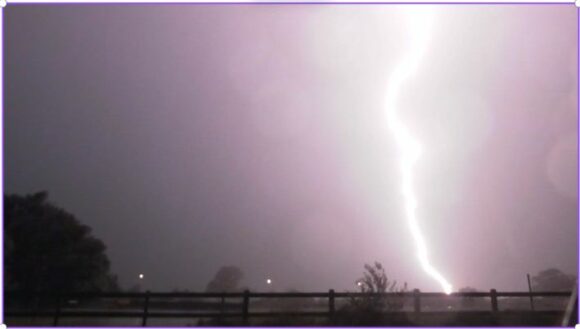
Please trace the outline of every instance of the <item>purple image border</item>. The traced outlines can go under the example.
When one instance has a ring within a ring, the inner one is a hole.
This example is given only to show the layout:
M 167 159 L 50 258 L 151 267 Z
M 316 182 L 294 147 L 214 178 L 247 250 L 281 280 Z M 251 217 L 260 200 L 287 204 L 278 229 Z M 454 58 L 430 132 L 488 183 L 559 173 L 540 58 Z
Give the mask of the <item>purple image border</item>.
M 324 2 L 318 1 L 306 2 L 276 1 L 260 2 L 159 2 L 140 3 L 119 1 L 114 3 L 96 2 L 57 2 L 49 3 L 39 2 L 17 3 L 9 3 L 10 6 L 45 5 L 107 5 L 111 6 L 120 5 L 246 5 L 565 5 L 576 6 L 571 2 L 368 2 Z M 0 188 L 0 266 L 1 271 L 0 278 L 0 324 L 4 324 L 4 248 L 4 239 L 3 234 L 4 220 L 4 160 L 4 45 L 4 8 L 0 8 L 0 27 L 1 31 L 0 40 L 0 161 L 1 165 Z M 576 31 L 577 35 L 577 175 L 577 197 L 580 205 L 580 8 L 576 7 L 577 25 Z M 580 274 L 580 211 L 577 216 L 578 269 L 577 278 Z M 140 326 L 125 326 L 121 327 L 73 327 L 87 329 L 118 328 L 143 328 Z M 190 327 L 147 327 L 151 328 L 192 328 Z M 20 328 L 55 328 L 46 326 L 37 327 L 17 327 Z M 445 327 L 418 327 L 422 328 L 447 328 Z M 332 327 L 336 328 L 358 328 L 356 327 Z M 526 328 L 524 327 L 505 327 L 500 328 Z M 577 310 L 580 314 L 580 305 L 577 305 Z M 499 328 L 497 327 L 476 327 L 480 328 Z M 553 327 L 532 327 L 536 328 L 555 328 Z M 264 328 L 278 328 L 276 327 L 260 327 Z M 325 328 L 323 327 L 309 327 L 313 328 Z
M 358 2 L 326 2 L 322 1 L 304 2 L 282 1 L 278 2 L 273 1 L 263 2 L 255 1 L 257 2 L 159 2 L 147 2 L 141 3 L 120 1 L 118 2 L 59 2 L 52 3 L 38 2 L 16 3 L 10 3 L 10 6 L 43 5 L 140 5 L 138 6 L 147 5 L 574 5 L 574 3 L 568 2 L 420 2 L 374 2 L 370 1 Z

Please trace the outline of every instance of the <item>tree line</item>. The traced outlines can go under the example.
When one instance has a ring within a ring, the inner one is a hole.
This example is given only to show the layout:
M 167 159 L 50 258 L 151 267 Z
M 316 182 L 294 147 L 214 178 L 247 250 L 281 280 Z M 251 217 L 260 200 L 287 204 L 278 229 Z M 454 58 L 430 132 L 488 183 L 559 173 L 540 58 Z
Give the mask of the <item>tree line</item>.
M 5 291 L 36 292 L 115 292 L 121 290 L 117 276 L 111 272 L 109 259 L 106 253 L 106 245 L 99 239 L 93 235 L 91 228 L 83 224 L 72 214 L 48 201 L 48 192 L 43 191 L 26 195 L 4 195 L 4 277 Z M 402 287 L 388 280 L 383 265 L 377 262 L 371 265 L 365 265 L 363 276 L 353 282 L 355 288 L 362 292 L 398 292 L 407 290 L 406 282 Z M 540 272 L 532 278 L 533 291 L 570 291 L 575 287 L 576 276 L 566 274 L 554 267 Z M 237 266 L 222 266 L 206 286 L 206 292 L 238 292 L 247 288 L 241 286 L 243 279 L 243 271 Z M 400 306 L 381 299 L 353 300 L 351 304 L 353 308 L 396 308 Z M 458 290 L 462 292 L 478 291 L 470 286 Z

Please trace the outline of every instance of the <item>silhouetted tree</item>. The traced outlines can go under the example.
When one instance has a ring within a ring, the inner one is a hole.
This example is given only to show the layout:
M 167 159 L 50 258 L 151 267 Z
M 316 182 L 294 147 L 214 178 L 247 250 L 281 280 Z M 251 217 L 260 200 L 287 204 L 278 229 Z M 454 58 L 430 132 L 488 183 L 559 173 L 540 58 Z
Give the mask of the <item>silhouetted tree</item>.
M 206 292 L 233 292 L 240 291 L 239 285 L 243 277 L 243 273 L 239 267 L 233 266 L 222 266 L 215 275 L 213 279 L 209 282 L 206 288 Z
M 119 290 L 117 278 L 109 273 L 110 264 L 105 252 L 106 247 L 103 242 L 91 235 L 91 229 L 81 223 L 71 214 L 47 201 L 48 192 L 40 192 L 30 195 L 9 195 L 4 197 L 4 205 L 5 261 L 6 289 L 10 291 L 14 290 L 35 292 L 44 291 L 60 292 L 71 291 L 88 291 Z
M 397 282 L 395 281 L 390 282 L 383 267 L 379 262 L 375 262 L 373 266 L 366 264 L 364 266 L 365 270 L 362 278 L 358 279 L 356 283 L 360 291 L 364 293 L 372 293 L 403 292 L 407 290 L 407 283 L 404 284 L 403 288 L 397 288 Z M 371 308 L 379 310 L 385 309 L 390 310 L 396 310 L 402 308 L 402 303 L 397 302 L 388 298 L 378 295 L 367 298 L 359 299 L 358 301 L 366 304 L 365 307 Z
M 366 264 L 364 266 L 365 270 L 362 277 L 355 282 L 360 292 L 365 293 L 371 293 L 372 295 L 361 297 L 351 297 L 348 303 L 341 311 L 344 316 L 342 321 L 347 321 L 340 324 L 363 326 L 381 324 L 384 319 L 382 312 L 387 311 L 394 311 L 402 309 L 404 304 L 402 298 L 381 296 L 384 293 L 404 293 L 407 289 L 406 282 L 402 288 L 397 288 L 397 282 L 389 280 L 382 265 L 376 261 L 373 266 Z
M 539 272 L 537 275 L 532 277 L 532 289 L 535 291 L 571 291 L 574 287 L 576 280 L 575 276 L 566 274 L 558 269 L 554 268 L 550 268 Z

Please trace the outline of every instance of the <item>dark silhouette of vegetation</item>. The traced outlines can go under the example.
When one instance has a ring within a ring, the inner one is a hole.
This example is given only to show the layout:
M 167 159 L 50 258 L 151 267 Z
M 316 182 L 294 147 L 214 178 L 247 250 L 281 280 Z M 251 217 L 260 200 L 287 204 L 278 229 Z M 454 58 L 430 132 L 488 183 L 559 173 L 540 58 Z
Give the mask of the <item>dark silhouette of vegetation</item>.
M 535 291 L 573 291 L 576 281 L 576 277 L 573 275 L 569 275 L 564 273 L 558 269 L 554 268 L 550 268 L 539 272 L 537 275 L 532 277 L 532 289 Z
M 237 292 L 242 290 L 239 285 L 243 277 L 243 273 L 241 269 L 235 266 L 222 266 L 215 275 L 213 279 L 209 282 L 206 288 L 206 292 Z
M 49 202 L 47 192 L 40 192 L 30 195 L 8 195 L 4 197 L 5 271 L 5 290 L 10 291 L 38 292 L 103 291 L 119 291 L 118 278 L 109 272 L 110 262 L 105 253 L 106 248 L 104 243 L 92 235 L 89 227 L 80 223 L 73 215 Z
M 341 325 L 375 325 L 383 322 L 384 312 L 388 312 L 401 310 L 404 305 L 403 298 L 382 296 L 383 293 L 402 293 L 408 291 L 406 282 L 402 288 L 398 288 L 396 281 L 390 281 L 387 276 L 383 267 L 379 262 L 375 262 L 372 266 L 368 264 L 364 265 L 365 270 L 362 277 L 355 282 L 360 292 L 372 294 L 367 296 L 350 298 L 348 303 L 340 311 Z

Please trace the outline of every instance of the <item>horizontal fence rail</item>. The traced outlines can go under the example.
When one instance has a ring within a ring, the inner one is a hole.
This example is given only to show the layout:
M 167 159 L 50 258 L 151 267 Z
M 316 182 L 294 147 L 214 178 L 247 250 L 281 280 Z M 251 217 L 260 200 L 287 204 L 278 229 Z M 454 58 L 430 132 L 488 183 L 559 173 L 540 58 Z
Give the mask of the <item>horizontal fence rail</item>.
M 513 297 L 526 298 L 570 298 L 573 292 L 498 292 L 494 288 L 488 292 L 459 292 L 448 294 L 443 293 L 423 292 L 416 290 L 410 292 L 382 293 L 336 292 L 332 290 L 325 292 L 256 292 L 247 291 L 234 293 L 169 292 L 119 293 L 69 293 L 63 294 L 31 293 L 5 293 L 5 299 L 8 305 L 13 301 L 33 301 L 33 306 L 24 307 L 19 310 L 8 307 L 5 312 L 5 317 L 44 317 L 51 318 L 54 326 L 59 325 L 59 321 L 63 318 L 69 317 L 140 318 L 142 326 L 146 326 L 149 319 L 154 318 L 236 318 L 241 319 L 243 323 L 247 324 L 250 317 L 254 318 L 291 316 L 310 317 L 326 317 L 332 321 L 338 311 L 336 305 L 338 299 L 375 298 L 396 298 L 410 300 L 413 306 L 412 310 L 416 313 L 422 312 L 422 302 L 429 298 L 435 298 L 446 300 L 461 298 L 481 299 L 489 298 L 489 308 L 487 312 L 496 313 L 501 311 L 498 302 L 501 298 Z M 256 311 L 250 312 L 251 299 L 296 299 L 298 298 L 313 298 L 326 307 L 326 311 Z M 81 300 L 95 300 L 97 299 L 135 300 L 131 303 L 132 310 L 123 310 L 123 304 L 114 304 L 105 310 L 101 311 L 89 310 L 76 310 L 70 306 L 71 301 L 77 303 Z M 175 299 L 217 299 L 219 303 L 203 301 L 189 304 L 182 301 L 180 305 L 189 309 L 185 311 L 171 310 L 167 311 L 153 310 L 152 306 L 158 307 L 164 303 L 175 303 Z M 206 312 L 207 308 L 219 312 Z M 458 309 L 453 312 L 463 312 Z M 236 302 L 230 302 L 233 298 Z

